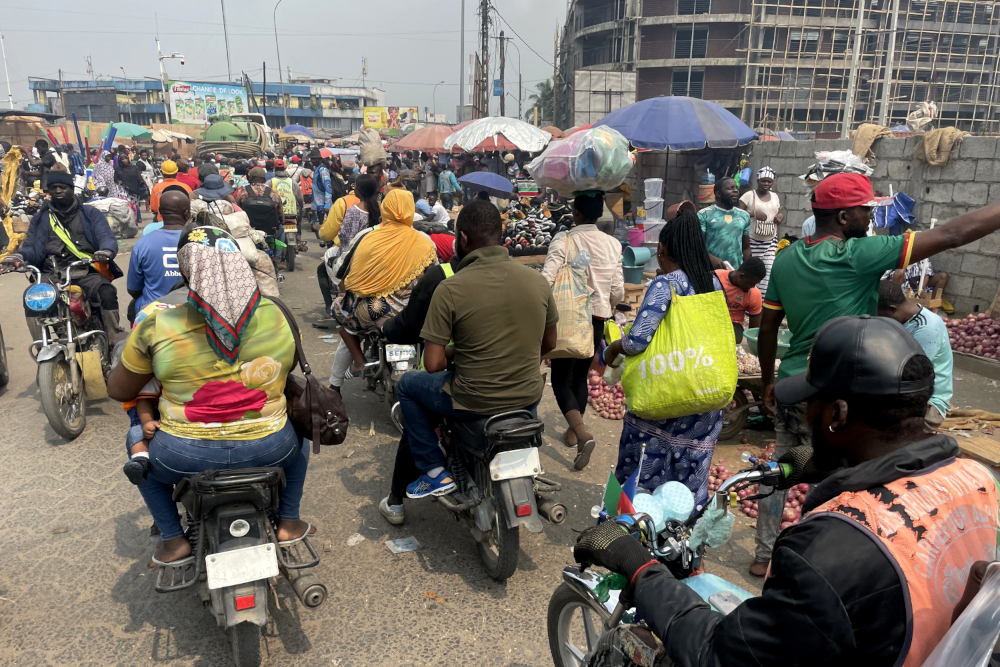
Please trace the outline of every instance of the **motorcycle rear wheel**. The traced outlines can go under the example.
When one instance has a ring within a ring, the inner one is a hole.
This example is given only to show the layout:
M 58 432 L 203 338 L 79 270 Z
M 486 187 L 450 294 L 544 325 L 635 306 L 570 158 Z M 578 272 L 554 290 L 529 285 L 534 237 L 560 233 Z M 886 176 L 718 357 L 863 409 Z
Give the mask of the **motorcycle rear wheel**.
M 39 364 L 37 379 L 43 411 L 52 427 L 60 436 L 68 440 L 76 439 L 86 427 L 86 403 L 82 386 L 79 395 L 72 395 L 70 365 L 63 354 L 52 360 Z
M 237 667 L 259 667 L 262 661 L 261 650 L 261 628 L 254 624 L 249 622 L 242 622 L 229 629 L 234 662 Z
M 549 603 L 547 615 L 547 631 L 554 667 L 575 667 L 585 664 L 584 659 L 592 654 L 595 649 L 603 627 L 603 618 L 568 584 L 564 582 L 554 591 Z
M 493 496 L 493 514 L 490 518 L 493 525 L 489 535 L 485 536 L 485 541 L 477 542 L 477 548 L 484 567 L 491 578 L 500 582 L 504 582 L 516 572 L 519 552 L 519 527 L 509 527 L 505 512 L 498 505 L 502 500 L 499 494 L 494 491 Z
M 286 270 L 289 272 L 294 272 L 295 268 L 295 259 L 296 251 L 294 245 L 288 244 L 285 250 Z

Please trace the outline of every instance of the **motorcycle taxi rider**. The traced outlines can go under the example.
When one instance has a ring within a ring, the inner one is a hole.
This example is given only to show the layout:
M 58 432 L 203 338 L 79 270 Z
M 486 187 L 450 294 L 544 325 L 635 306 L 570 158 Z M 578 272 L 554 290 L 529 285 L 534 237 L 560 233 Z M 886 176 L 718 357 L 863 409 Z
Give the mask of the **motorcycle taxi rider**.
M 397 387 L 409 445 L 420 476 L 406 487 L 407 498 L 445 495 L 457 488 L 448 471 L 434 428 L 439 415 L 458 420 L 475 420 L 516 409 L 534 409 L 542 395 L 544 380 L 538 369 L 541 355 L 555 347 L 558 314 L 550 286 L 540 274 L 512 260 L 501 243 L 502 221 L 498 210 L 489 202 L 476 202 L 464 207 L 455 224 L 460 270 L 452 277 L 439 283 L 434 291 L 420 335 L 426 342 L 424 360 L 426 371 L 411 371 L 402 376 Z M 391 507 L 402 517 L 402 506 Z M 453 353 L 454 370 L 447 370 Z
M 67 172 L 53 171 L 48 173 L 47 190 L 49 198 L 32 218 L 26 237 L 17 252 L 3 259 L 2 265 L 15 269 L 26 263 L 40 269 L 49 283 L 59 283 L 65 279 L 65 268 L 72 262 L 87 258 L 98 260 L 102 264 L 76 267 L 71 271 L 71 282 L 83 290 L 93 310 L 100 307 L 104 328 L 110 338 L 121 331 L 117 290 L 110 281 L 125 275 L 113 260 L 117 253 L 118 243 L 104 214 L 96 208 L 84 205 L 74 193 L 72 177 Z M 34 316 L 26 311 L 30 328 Z
M 934 384 L 934 368 L 918 343 L 900 324 L 891 319 L 843 316 L 829 321 L 819 330 L 811 349 L 807 371 L 778 382 L 774 393 L 784 405 L 808 401 L 806 414 L 812 429 L 814 455 L 806 467 L 807 480 L 826 478 L 811 489 L 804 503 L 805 519 L 780 533 L 761 597 L 746 600 L 726 617 L 712 609 L 692 590 L 679 581 L 614 520 L 583 532 L 573 550 L 578 563 L 600 565 L 625 576 L 630 581 L 624 593 L 664 644 L 666 654 L 678 665 L 719 667 L 727 665 L 921 665 L 948 630 L 972 565 L 996 559 L 999 493 L 992 472 L 972 460 L 957 458 L 961 452 L 953 437 L 925 432 L 924 417 Z

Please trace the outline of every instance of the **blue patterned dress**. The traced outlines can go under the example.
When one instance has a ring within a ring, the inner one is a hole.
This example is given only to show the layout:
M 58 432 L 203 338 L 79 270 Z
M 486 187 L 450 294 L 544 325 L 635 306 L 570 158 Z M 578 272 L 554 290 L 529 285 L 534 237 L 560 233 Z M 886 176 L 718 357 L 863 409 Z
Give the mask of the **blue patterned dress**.
M 715 445 L 723 425 L 723 409 L 664 420 L 646 420 L 626 411 L 619 448 L 619 458 L 615 473 L 619 482 L 624 482 L 634 471 L 639 462 L 642 444 L 646 444 L 645 459 L 639 477 L 639 486 L 651 491 L 667 481 L 678 481 L 686 485 L 695 496 L 696 509 L 702 507 L 708 500 L 708 477 Z M 672 297 L 671 290 L 679 296 L 692 296 L 695 292 L 684 272 L 679 270 L 655 278 L 650 285 L 629 334 L 622 339 L 622 346 L 626 356 L 633 356 L 644 351 L 652 339 L 653 335 L 669 309 Z M 721 282 L 712 274 L 716 290 L 722 290 Z

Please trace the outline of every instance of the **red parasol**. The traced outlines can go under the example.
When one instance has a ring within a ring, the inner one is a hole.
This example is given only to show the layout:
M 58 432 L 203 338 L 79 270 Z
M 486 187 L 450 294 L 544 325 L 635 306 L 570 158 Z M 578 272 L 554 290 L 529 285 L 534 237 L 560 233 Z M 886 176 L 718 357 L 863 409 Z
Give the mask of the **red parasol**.
M 412 150 L 426 152 L 444 152 L 443 141 L 455 131 L 450 126 L 440 125 L 431 125 L 417 130 L 402 138 L 388 149 L 393 152 L 400 152 Z
M 322 157 L 328 158 L 334 156 L 334 154 L 329 148 L 325 148 L 325 147 L 320 149 L 320 153 Z

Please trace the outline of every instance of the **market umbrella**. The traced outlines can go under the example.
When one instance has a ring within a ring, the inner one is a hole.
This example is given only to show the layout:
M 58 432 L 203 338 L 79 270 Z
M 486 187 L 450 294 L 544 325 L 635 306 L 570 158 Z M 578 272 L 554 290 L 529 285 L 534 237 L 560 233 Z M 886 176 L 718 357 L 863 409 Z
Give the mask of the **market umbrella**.
M 442 125 L 432 125 L 417 130 L 402 138 L 389 149 L 394 152 L 400 152 L 412 150 L 427 152 L 445 152 L 444 142 L 447 137 L 453 133 L 452 128 Z
M 540 128 L 544 131 L 546 131 L 551 134 L 553 138 L 561 138 L 565 136 L 564 132 L 558 128 L 554 126 L 547 126 Z
M 505 199 L 510 197 L 513 194 L 514 188 L 513 184 L 507 179 L 495 173 L 481 171 L 467 174 L 458 179 L 460 183 L 478 192 L 486 191 L 492 196 Z
M 444 143 L 445 149 L 449 150 L 456 146 L 467 151 L 506 150 L 518 149 L 530 152 L 540 152 L 550 141 L 552 134 L 518 119 L 503 117 L 487 117 L 478 119 L 447 137 Z M 501 144 L 501 137 L 507 141 L 506 145 Z
M 594 124 L 607 126 L 620 132 L 636 147 L 657 150 L 691 150 L 705 148 L 733 148 L 744 145 L 757 138 L 757 134 L 733 114 L 715 103 L 695 98 L 676 96 L 666 96 L 647 99 L 618 109 Z
M 320 149 L 320 155 L 325 158 L 327 158 L 331 157 L 336 154 L 330 149 L 325 147 Z
M 120 122 L 122 123 L 114 123 L 113 127 L 116 129 L 116 138 L 130 138 L 135 140 L 146 141 L 151 139 L 153 134 L 152 130 L 132 123 Z M 106 139 L 111 127 L 110 123 L 101 136 L 101 139 Z
M 314 136 L 310 130 L 300 124 L 292 124 L 284 127 L 283 130 L 286 134 L 302 134 L 310 138 L 314 138 Z
M 781 140 L 778 137 L 770 135 L 760 135 L 758 140 L 762 142 L 767 141 L 777 141 Z
M 783 140 L 794 141 L 796 140 L 794 136 L 787 132 L 779 131 L 777 134 L 777 138 Z

